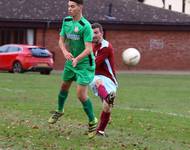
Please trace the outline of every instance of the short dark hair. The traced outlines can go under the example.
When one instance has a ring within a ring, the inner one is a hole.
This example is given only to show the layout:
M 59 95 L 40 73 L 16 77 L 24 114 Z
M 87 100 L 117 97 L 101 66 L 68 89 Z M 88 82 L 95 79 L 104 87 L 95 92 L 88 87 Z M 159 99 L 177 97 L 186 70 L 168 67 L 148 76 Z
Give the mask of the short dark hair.
M 92 29 L 99 28 L 100 32 L 103 33 L 103 28 L 101 24 L 97 23 L 93 23 L 92 25 Z
M 72 1 L 78 4 L 84 5 L 83 4 L 83 0 L 70 0 L 68 1 Z

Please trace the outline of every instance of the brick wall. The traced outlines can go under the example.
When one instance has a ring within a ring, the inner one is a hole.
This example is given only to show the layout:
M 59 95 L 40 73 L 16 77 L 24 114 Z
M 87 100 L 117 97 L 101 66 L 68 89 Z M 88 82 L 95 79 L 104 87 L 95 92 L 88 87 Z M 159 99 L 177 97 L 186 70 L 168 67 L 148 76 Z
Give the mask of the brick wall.
M 134 70 L 190 70 L 190 32 L 184 31 L 106 31 L 106 39 L 110 41 L 115 49 L 115 53 L 116 69 L 119 70 L 129 70 L 127 69 Z M 63 65 L 65 60 L 58 46 L 59 31 L 53 30 L 48 30 L 44 33 L 44 31 L 39 29 L 36 37 L 37 45 L 45 45 L 50 51 L 54 52 L 55 56 L 55 69 L 59 70 L 63 69 Z M 137 66 L 129 68 L 123 63 L 121 59 L 121 55 L 123 50 L 130 47 L 134 47 L 140 50 L 141 56 L 141 61 Z M 43 40 L 44 35 L 45 35 L 45 40 Z
M 106 37 L 112 44 L 115 49 L 116 53 L 115 52 L 116 60 L 116 66 L 117 70 L 133 69 L 134 70 L 190 70 L 190 32 L 184 31 L 108 31 L 110 32 L 106 32 Z M 121 60 L 121 55 L 123 50 L 129 48 L 129 47 L 133 47 L 138 48 L 141 54 L 141 59 L 140 63 L 136 66 L 131 68 L 128 68 Z
M 39 29 L 37 30 L 36 39 L 37 43 L 35 44 L 40 45 L 41 45 L 45 47 L 53 53 L 55 63 L 54 64 L 54 69 L 58 70 L 62 70 L 64 65 L 65 60 L 63 55 L 60 49 L 58 44 L 59 38 L 59 31 L 57 30 L 52 29 L 50 30 L 51 29 L 44 31 L 43 29 Z

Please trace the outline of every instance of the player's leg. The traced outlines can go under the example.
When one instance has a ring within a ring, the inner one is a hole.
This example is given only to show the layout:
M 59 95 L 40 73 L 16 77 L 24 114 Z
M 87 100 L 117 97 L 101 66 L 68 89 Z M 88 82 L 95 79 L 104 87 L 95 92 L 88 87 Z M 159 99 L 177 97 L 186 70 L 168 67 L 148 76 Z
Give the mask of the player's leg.
M 76 72 L 77 91 L 77 93 L 78 99 L 82 102 L 83 108 L 88 118 L 89 122 L 89 129 L 88 134 L 89 138 L 93 138 L 96 134 L 96 129 L 98 121 L 97 120 L 94 114 L 93 106 L 91 101 L 89 97 L 88 96 L 88 87 L 90 83 L 91 83 L 94 78 L 95 66 L 87 66 L 83 65 L 84 69 L 78 70 Z
M 77 85 L 77 96 L 78 98 L 81 102 L 83 106 L 83 108 L 85 112 L 88 117 L 89 123 L 89 131 L 88 135 L 90 139 L 91 138 L 95 136 L 96 132 L 97 122 L 98 122 L 94 114 L 93 106 L 91 101 L 90 98 L 89 99 L 87 92 L 88 94 L 88 86 L 82 85 Z
M 104 137 L 105 133 L 104 132 L 110 119 L 111 115 L 111 109 L 113 105 L 115 98 L 116 86 L 111 79 L 108 78 L 104 76 L 99 76 L 99 79 L 95 81 L 96 89 L 98 89 L 98 94 L 103 101 L 103 108 L 100 117 L 99 126 L 98 124 L 97 133 L 99 135 L 103 135 Z
M 72 81 L 66 81 L 68 82 L 64 81 L 62 84 L 61 89 L 58 96 L 58 106 L 57 111 L 63 113 L 64 111 L 64 105 L 68 95 L 69 89 L 71 85 Z
M 107 85 L 103 84 L 107 82 L 110 82 L 105 80 L 104 83 L 103 83 L 103 79 L 99 78 L 101 79 L 97 79 L 95 82 L 96 88 L 98 92 L 98 95 L 101 99 L 106 101 L 109 105 L 113 106 L 115 97 L 115 93 L 116 92 L 112 91 L 108 93 L 108 92 L 105 86 Z
M 48 123 L 53 124 L 57 122 L 59 118 L 63 115 L 64 111 L 64 105 L 67 98 L 69 89 L 71 85 L 72 81 L 66 81 L 68 82 L 63 81 L 60 91 L 58 95 L 58 103 L 57 110 L 55 111 L 50 112 L 52 113 L 52 116 L 49 118 Z
M 98 92 L 98 96 L 103 100 L 107 100 L 106 99 L 108 95 L 108 93 L 104 85 L 103 86 L 103 81 L 99 78 L 98 80 L 98 77 L 95 81 L 95 85 Z
M 75 75 L 73 71 L 67 66 L 66 65 L 62 74 L 63 83 L 62 84 L 58 97 L 58 106 L 56 110 L 57 111 L 52 111 L 52 115 L 49 119 L 48 122 L 51 124 L 56 123 L 59 118 L 63 115 L 64 111 L 64 105 L 67 98 L 69 89 L 73 80 L 74 80 Z
M 106 136 L 105 131 L 106 128 L 111 116 L 111 111 L 112 107 L 105 101 L 103 101 L 103 108 L 100 116 L 100 120 L 97 128 L 97 135 L 99 135 Z

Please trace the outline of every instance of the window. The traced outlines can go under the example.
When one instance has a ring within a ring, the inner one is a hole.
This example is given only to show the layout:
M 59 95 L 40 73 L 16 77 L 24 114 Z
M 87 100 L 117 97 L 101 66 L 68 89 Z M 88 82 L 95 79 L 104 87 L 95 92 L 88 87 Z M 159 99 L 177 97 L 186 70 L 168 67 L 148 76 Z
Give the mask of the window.
M 8 52 L 16 52 L 21 51 L 21 48 L 14 46 L 10 46 L 8 50 Z
M 48 50 L 44 48 L 30 48 L 28 49 L 32 52 L 32 56 L 37 57 L 50 57 L 50 54 Z
M 26 29 L 9 28 L 8 28 L 0 28 L 0 45 L 9 44 L 13 43 L 14 44 L 27 44 L 27 33 Z
M 27 44 L 34 45 L 34 30 L 30 29 L 27 29 Z
M 7 52 L 8 48 L 8 46 L 1 46 L 0 49 L 0 53 L 5 52 Z

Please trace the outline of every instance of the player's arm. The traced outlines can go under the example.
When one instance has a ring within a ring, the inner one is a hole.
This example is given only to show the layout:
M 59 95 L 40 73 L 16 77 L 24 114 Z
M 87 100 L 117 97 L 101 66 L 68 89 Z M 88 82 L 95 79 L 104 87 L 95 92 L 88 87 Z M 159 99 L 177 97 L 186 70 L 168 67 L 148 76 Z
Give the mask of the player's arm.
M 60 36 L 59 41 L 59 46 L 64 56 L 67 60 L 72 60 L 73 56 L 66 48 L 64 40 L 64 37 Z
M 59 42 L 59 46 L 64 56 L 67 60 L 71 60 L 73 57 L 71 53 L 66 49 L 65 42 L 66 33 L 65 32 L 65 18 L 64 18 L 61 29 L 60 34 Z
M 73 63 L 73 67 L 75 67 L 77 65 L 78 61 L 79 61 L 83 58 L 87 56 L 91 53 L 92 49 L 92 43 L 90 42 L 85 42 L 85 50 L 79 55 L 75 58 L 72 59 Z
M 75 67 L 77 65 L 78 61 L 79 61 L 83 58 L 88 55 L 92 52 L 92 45 L 93 35 L 93 31 L 89 23 L 89 25 L 86 24 L 83 35 L 83 39 L 85 44 L 85 48 L 83 52 L 75 58 L 71 59 L 73 60 L 73 67 Z
M 101 66 L 102 64 L 103 62 L 104 64 L 105 59 L 108 58 L 111 52 L 111 49 L 107 48 L 104 48 L 100 51 L 99 52 L 95 59 L 96 66 Z

